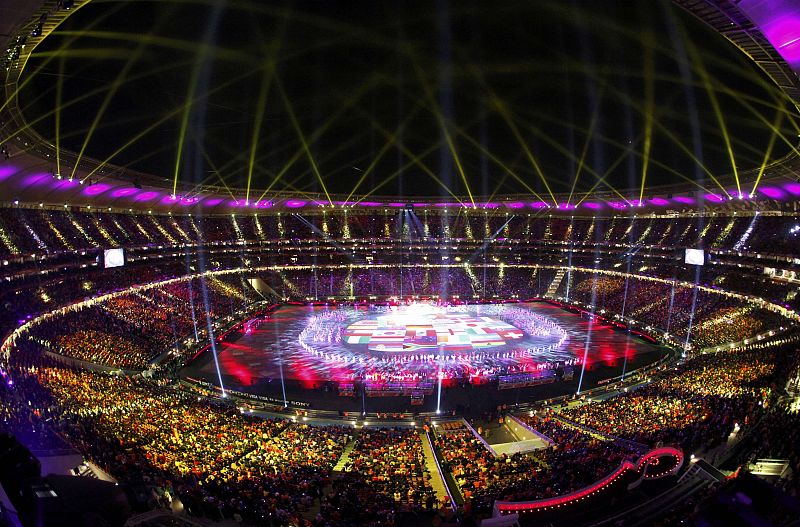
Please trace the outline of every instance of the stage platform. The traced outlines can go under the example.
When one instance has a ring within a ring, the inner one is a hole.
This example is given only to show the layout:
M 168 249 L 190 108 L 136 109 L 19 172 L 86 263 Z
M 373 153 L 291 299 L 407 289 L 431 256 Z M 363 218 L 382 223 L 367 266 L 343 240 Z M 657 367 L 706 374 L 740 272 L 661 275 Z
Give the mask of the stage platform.
M 265 318 L 252 319 L 217 344 L 217 362 L 208 348 L 180 372 L 186 380 L 218 386 L 217 364 L 226 390 L 259 397 L 264 402 L 280 403 L 286 400 L 290 405 L 317 409 L 370 412 L 493 409 L 493 405 L 518 403 L 533 396 L 551 397 L 576 391 L 584 363 L 583 389 L 658 360 L 667 350 L 638 336 L 546 302 L 453 306 L 418 304 L 407 306 L 344 306 L 284 305 Z M 438 378 L 442 378 L 443 391 L 440 397 Z

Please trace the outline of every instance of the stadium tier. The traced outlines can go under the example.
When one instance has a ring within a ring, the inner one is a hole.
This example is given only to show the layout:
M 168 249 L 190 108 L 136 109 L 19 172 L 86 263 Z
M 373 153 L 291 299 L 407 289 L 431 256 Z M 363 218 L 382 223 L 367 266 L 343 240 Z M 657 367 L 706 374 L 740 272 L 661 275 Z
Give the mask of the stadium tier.
M 792 1 L 661 1 L 646 5 L 511 1 L 503 5 L 447 2 L 180 2 L 96 0 L 10 0 L 0 7 L 3 82 L 0 115 L 0 525 L 253 526 L 570 526 L 795 525 L 800 514 L 800 185 L 799 128 L 800 12 Z

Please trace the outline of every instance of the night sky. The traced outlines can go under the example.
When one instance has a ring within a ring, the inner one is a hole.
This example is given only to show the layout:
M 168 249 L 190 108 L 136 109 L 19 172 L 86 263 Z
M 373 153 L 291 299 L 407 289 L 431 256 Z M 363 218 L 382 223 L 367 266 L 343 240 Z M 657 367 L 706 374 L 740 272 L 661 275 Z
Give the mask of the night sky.
M 645 164 L 647 186 L 701 180 L 733 172 L 714 98 L 728 133 L 738 170 L 761 166 L 774 121 L 787 137 L 796 137 L 790 115 L 776 121 L 783 104 L 780 93 L 749 59 L 725 39 L 668 2 L 537 2 L 419 1 L 172 2 L 95 0 L 74 14 L 39 46 L 27 66 L 20 101 L 25 116 L 46 139 L 56 142 L 55 108 L 60 107 L 59 144 L 78 153 L 88 138 L 84 154 L 102 161 L 138 135 L 138 139 L 111 159 L 112 163 L 173 179 L 181 134 L 185 130 L 178 169 L 179 181 L 246 188 L 250 171 L 252 189 L 388 195 L 431 196 L 538 193 L 617 189 L 639 189 Z M 771 154 L 774 160 L 788 151 L 779 138 Z M 196 102 L 185 112 L 185 102 L 194 96 Z

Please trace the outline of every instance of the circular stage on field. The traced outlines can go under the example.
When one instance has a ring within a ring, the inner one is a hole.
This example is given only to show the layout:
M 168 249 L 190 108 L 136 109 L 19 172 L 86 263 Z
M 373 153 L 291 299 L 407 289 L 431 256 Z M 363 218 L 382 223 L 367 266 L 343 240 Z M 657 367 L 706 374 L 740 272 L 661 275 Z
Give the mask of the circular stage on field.
M 266 317 L 252 319 L 218 343 L 216 362 L 210 350 L 200 354 L 182 372 L 185 378 L 218 386 L 217 363 L 226 389 L 262 396 L 285 397 L 296 402 L 315 400 L 314 406 L 335 409 L 347 406 L 346 397 L 410 396 L 419 402 L 437 390 L 439 378 L 445 388 L 488 387 L 506 394 L 546 385 L 558 393 L 571 393 L 585 363 L 587 372 L 584 389 L 604 377 L 611 377 L 657 360 L 663 353 L 663 349 L 608 324 L 598 322 L 545 302 L 446 306 L 427 304 L 356 306 L 284 305 Z

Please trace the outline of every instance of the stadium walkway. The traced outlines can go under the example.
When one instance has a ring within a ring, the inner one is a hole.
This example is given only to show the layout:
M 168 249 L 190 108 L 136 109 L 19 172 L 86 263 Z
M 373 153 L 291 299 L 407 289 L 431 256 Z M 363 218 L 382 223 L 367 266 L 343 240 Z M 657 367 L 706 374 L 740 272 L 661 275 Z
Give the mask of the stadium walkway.
M 436 495 L 437 503 L 442 503 L 442 500 L 448 495 L 443 478 L 443 476 L 440 472 L 426 434 L 422 429 L 418 433 L 423 444 L 423 448 L 426 462 L 426 466 L 431 476 L 431 485 Z
M 350 454 L 353 450 L 356 444 L 356 439 L 353 439 L 346 445 L 336 465 L 334 466 L 333 471 L 334 474 L 342 472 L 345 466 L 349 463 L 350 459 Z

